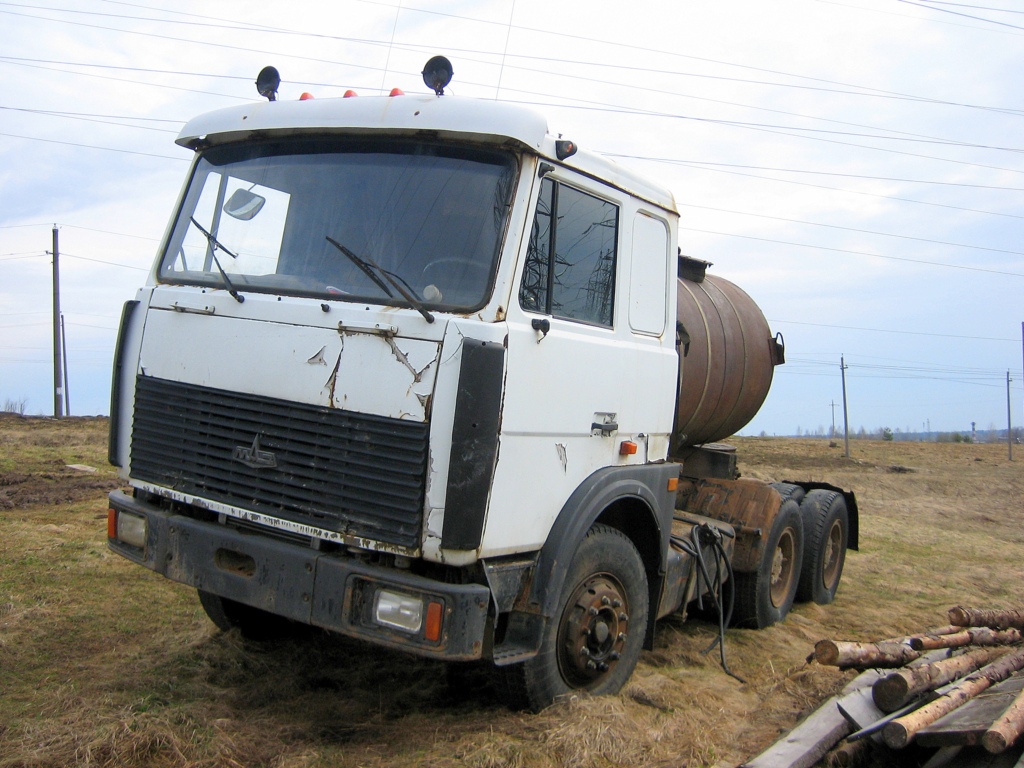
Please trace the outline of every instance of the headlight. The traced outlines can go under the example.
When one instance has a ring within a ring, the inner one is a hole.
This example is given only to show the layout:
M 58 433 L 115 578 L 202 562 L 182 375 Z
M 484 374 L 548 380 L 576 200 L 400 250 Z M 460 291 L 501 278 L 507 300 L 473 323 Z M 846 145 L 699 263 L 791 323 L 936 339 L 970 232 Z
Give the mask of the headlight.
M 418 633 L 422 625 L 423 615 L 423 599 L 385 590 L 380 590 L 376 595 L 374 614 L 377 623 L 403 631 L 411 633 Z
M 145 548 L 148 535 L 148 528 L 146 518 L 123 512 L 117 513 L 116 530 L 116 539 L 125 544 L 141 549 Z

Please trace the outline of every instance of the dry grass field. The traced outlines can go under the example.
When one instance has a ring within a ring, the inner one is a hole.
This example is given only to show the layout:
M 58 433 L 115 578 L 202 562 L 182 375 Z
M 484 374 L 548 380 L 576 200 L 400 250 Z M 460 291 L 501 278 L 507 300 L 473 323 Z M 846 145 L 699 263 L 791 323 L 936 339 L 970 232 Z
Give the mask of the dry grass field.
M 655 651 L 645 652 L 632 681 L 619 697 L 564 700 L 536 716 L 507 710 L 473 667 L 451 675 L 443 666 L 312 631 L 288 641 L 255 644 L 216 630 L 203 613 L 194 593 L 108 553 L 105 543 L 106 491 L 119 485 L 106 460 L 105 419 L 48 420 L 0 414 L 0 768 L 27 766 L 471 766 L 475 768 L 581 766 L 733 766 L 758 752 L 853 675 L 805 662 L 817 639 L 876 640 L 945 623 L 945 610 L 956 604 L 1002 607 L 1020 605 L 1024 570 L 1024 446 L 1010 463 L 1006 445 L 852 442 L 850 460 L 822 440 L 736 438 L 743 474 L 763 479 L 826 480 L 857 491 L 861 512 L 861 552 L 850 552 L 837 600 L 830 606 L 799 605 L 784 623 L 766 631 L 728 630 L 728 664 L 746 683 L 724 674 L 716 654 L 702 655 L 716 629 L 701 620 L 661 622 Z M 71 464 L 95 467 L 94 472 L 68 468 Z

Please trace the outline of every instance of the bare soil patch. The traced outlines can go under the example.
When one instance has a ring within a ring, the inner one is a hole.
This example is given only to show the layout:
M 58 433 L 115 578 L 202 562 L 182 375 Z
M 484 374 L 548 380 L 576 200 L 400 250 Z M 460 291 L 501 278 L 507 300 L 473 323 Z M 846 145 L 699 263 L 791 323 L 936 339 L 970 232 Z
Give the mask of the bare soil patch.
M 117 487 L 118 481 L 112 468 L 107 464 L 105 444 L 108 419 L 77 418 L 61 420 L 22 416 L 11 413 L 0 413 L 0 511 L 42 505 L 69 503 L 96 496 Z M 73 467 L 89 467 L 94 471 Z
M 1024 567 L 1024 455 L 1010 463 L 1005 445 L 852 442 L 850 460 L 823 440 L 736 438 L 743 474 L 768 480 L 800 479 L 832 482 L 856 490 L 861 508 L 861 551 L 849 553 L 843 584 L 832 606 L 799 605 L 784 623 L 765 631 L 728 630 L 728 664 L 745 683 L 723 673 L 716 653 L 703 654 L 717 631 L 711 623 L 670 618 L 659 625 L 655 650 L 645 652 L 630 684 L 615 698 L 574 697 L 536 715 L 510 711 L 496 698 L 483 671 L 473 666 L 455 669 L 313 631 L 276 643 L 250 643 L 216 630 L 203 613 L 193 592 L 110 555 L 105 546 L 105 491 L 119 483 L 106 463 L 106 420 L 46 420 L 4 416 L 0 426 L 0 766 L 414 766 L 734 766 L 761 750 L 853 675 L 805 661 L 819 638 L 873 640 L 944 623 L 946 609 L 959 603 L 1009 608 L 1019 604 Z M 94 466 L 96 474 L 66 469 L 69 463 Z

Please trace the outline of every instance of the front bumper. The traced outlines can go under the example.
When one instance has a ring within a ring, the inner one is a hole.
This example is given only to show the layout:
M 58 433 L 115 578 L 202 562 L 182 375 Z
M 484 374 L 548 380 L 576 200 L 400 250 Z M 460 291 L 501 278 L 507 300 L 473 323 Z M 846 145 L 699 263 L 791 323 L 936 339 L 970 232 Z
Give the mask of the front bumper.
M 302 544 L 277 539 L 177 514 L 117 490 L 108 495 L 112 515 L 130 514 L 146 520 L 145 546 L 131 546 L 118 538 L 116 520 L 108 532 L 109 549 L 172 580 L 297 621 L 428 657 L 449 660 L 470 660 L 482 657 L 490 600 L 489 588 L 478 584 L 449 584 L 389 567 L 365 563 L 341 553 L 323 553 Z M 427 638 L 427 631 L 411 632 L 390 628 L 374 620 L 374 601 L 381 589 L 441 604 L 441 625 L 436 639 Z

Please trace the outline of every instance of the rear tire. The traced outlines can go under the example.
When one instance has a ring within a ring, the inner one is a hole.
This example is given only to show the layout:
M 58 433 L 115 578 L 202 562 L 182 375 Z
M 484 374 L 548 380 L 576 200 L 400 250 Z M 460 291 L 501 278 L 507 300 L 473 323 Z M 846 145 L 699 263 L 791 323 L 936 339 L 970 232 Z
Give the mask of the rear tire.
M 787 499 L 793 499 L 797 504 L 801 503 L 805 496 L 805 489 L 798 485 L 792 483 L 780 482 L 776 482 L 770 484 L 780 495 L 784 503 Z M 805 532 L 806 530 L 806 520 L 805 522 Z
M 621 532 L 602 523 L 591 528 L 577 549 L 563 585 L 556 613 L 546 626 L 538 655 L 524 662 L 495 668 L 496 688 L 511 707 L 539 711 L 552 703 L 558 696 L 576 691 L 586 691 L 597 696 L 617 693 L 630 677 L 638 661 L 647 628 L 649 608 L 648 584 L 642 559 L 632 542 Z
M 209 618 L 218 628 L 226 632 L 237 628 L 245 639 L 259 641 L 277 639 L 290 635 L 295 625 L 290 621 L 280 616 L 201 590 L 197 590 L 201 605 Z
M 771 526 L 758 567 L 754 572 L 735 573 L 735 604 L 733 618 L 733 625 L 757 628 L 766 628 L 784 619 L 793 605 L 800 576 L 804 549 L 804 531 L 799 507 L 794 499 L 790 498 L 783 502 Z
M 812 490 L 807 494 L 801 507 L 807 534 L 807 540 L 803 565 L 796 599 L 824 605 L 833 601 L 841 579 L 849 537 L 849 516 L 845 500 L 841 493 L 825 490 Z

